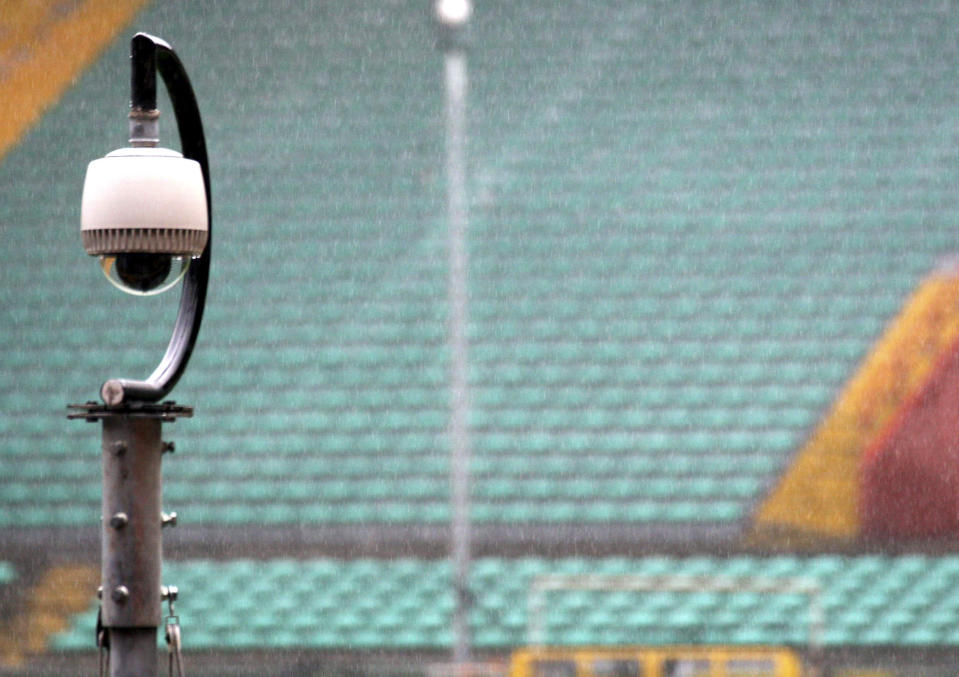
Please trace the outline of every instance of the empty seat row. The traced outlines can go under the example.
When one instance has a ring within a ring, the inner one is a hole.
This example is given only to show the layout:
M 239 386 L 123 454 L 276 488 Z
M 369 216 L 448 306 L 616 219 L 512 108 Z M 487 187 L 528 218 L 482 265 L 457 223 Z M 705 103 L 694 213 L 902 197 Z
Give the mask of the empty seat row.
M 166 506 L 176 508 L 185 524 L 255 524 L 432 523 L 449 521 L 450 509 L 446 480 L 401 480 L 402 488 L 370 483 L 365 494 L 359 492 L 360 485 L 340 482 L 333 486 L 307 481 L 226 481 L 205 483 L 169 482 L 165 494 Z M 744 496 L 749 499 L 754 480 L 738 480 L 729 483 L 677 478 L 652 482 L 635 481 L 635 489 L 617 480 L 605 487 L 602 482 L 555 483 L 545 480 L 478 484 L 474 497 L 472 516 L 477 522 L 525 524 L 575 522 L 657 522 L 696 523 L 737 520 L 744 516 Z M 9 484 L 4 487 L 4 510 L 0 512 L 0 525 L 9 527 L 30 526 L 70 526 L 96 523 L 100 514 L 99 489 L 90 489 L 85 497 L 66 487 L 67 494 L 50 497 L 27 485 Z
M 959 587 L 959 557 L 817 557 L 696 557 L 524 559 L 480 558 L 473 563 L 471 586 L 475 600 L 469 619 L 479 646 L 502 648 L 529 642 L 531 587 L 539 575 L 561 573 L 580 577 L 567 579 L 565 587 L 542 592 L 539 621 L 548 641 L 559 643 L 673 643 L 682 642 L 807 644 L 814 629 L 811 593 L 791 591 L 787 586 L 797 578 L 817 583 L 823 597 L 836 596 L 836 590 L 854 591 L 845 606 L 825 605 L 821 639 L 828 645 L 880 645 L 959 646 L 959 595 L 946 600 L 931 594 L 923 606 L 903 601 L 901 590 L 921 589 L 928 577 L 942 581 L 945 588 Z M 357 647 L 444 647 L 451 641 L 449 625 L 453 609 L 452 566 L 444 560 L 245 560 L 229 561 L 200 560 L 167 563 L 163 577 L 181 588 L 178 603 L 187 648 Z M 68 630 L 54 637 L 52 646 L 63 649 L 92 649 L 89 632 L 95 622 L 96 606 L 91 600 L 91 609 L 74 617 Z M 874 606 L 854 601 L 886 588 L 882 603 Z M 698 582 L 687 590 L 670 588 Z M 778 580 L 781 589 L 769 587 Z

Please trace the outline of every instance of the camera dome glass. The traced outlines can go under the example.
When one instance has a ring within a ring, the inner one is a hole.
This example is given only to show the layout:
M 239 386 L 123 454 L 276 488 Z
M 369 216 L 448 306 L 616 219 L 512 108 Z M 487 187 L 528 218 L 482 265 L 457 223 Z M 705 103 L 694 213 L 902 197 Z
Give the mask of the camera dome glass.
M 119 289 L 130 294 L 143 296 L 159 294 L 174 286 L 185 274 L 189 266 L 190 256 L 175 256 L 168 254 L 146 253 L 122 253 L 114 255 L 100 256 L 100 263 L 103 271 L 108 280 Z

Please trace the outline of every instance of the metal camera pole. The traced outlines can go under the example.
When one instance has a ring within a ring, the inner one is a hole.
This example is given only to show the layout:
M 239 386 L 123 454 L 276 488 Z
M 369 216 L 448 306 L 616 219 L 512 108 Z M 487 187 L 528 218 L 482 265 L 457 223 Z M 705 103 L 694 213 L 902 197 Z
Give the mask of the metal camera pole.
M 101 608 L 96 641 L 101 650 L 101 673 L 116 677 L 154 677 L 157 672 L 157 629 L 161 625 L 163 600 L 171 602 L 166 634 L 179 663 L 179 628 L 172 611 L 177 589 L 161 585 L 162 542 L 161 528 L 176 525 L 176 514 L 162 513 L 161 456 L 175 447 L 161 438 L 162 423 L 193 415 L 192 408 L 161 401 L 169 394 L 186 367 L 198 333 L 206 295 L 210 258 L 209 240 L 201 256 L 191 263 L 185 278 L 176 325 L 163 359 L 147 381 L 110 379 L 101 387 L 102 404 L 94 402 L 70 406 L 69 418 L 102 423 L 102 471 Z M 209 170 L 202 126 L 193 90 L 180 61 L 167 42 L 141 32 L 133 38 L 131 46 L 132 75 L 130 125 L 132 146 L 157 146 L 156 75 L 159 71 L 169 91 L 185 157 L 199 162 L 206 190 L 208 224 L 210 220 Z
M 166 402 L 161 404 L 138 403 L 113 408 L 95 403 L 74 406 L 70 417 L 102 422 L 102 508 L 100 613 L 96 639 L 101 650 L 108 655 L 110 677 L 153 677 L 157 672 L 157 630 L 162 620 L 162 601 L 175 601 L 175 589 L 161 586 L 162 547 L 161 528 L 176 525 L 176 513 L 168 515 L 162 512 L 161 456 L 173 450 L 173 443 L 161 441 L 161 422 L 192 416 L 193 409 Z

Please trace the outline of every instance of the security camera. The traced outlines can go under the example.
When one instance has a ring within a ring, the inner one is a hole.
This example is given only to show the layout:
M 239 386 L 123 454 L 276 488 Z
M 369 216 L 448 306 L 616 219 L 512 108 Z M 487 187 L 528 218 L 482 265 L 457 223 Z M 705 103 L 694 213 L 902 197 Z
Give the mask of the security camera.
M 191 260 L 201 256 L 207 243 L 209 229 L 206 191 L 200 164 L 176 151 L 160 147 L 134 146 L 114 151 L 88 164 L 81 205 L 81 234 L 84 248 L 89 255 L 97 257 L 108 280 L 122 291 L 136 295 L 158 294 L 174 286 L 185 274 Z

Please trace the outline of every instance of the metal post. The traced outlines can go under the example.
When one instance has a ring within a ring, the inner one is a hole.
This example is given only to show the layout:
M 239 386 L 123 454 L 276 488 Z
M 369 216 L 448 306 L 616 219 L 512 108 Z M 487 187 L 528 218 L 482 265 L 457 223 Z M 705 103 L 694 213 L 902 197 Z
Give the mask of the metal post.
M 121 414 L 102 419 L 103 434 L 102 467 L 103 472 L 101 564 L 102 580 L 102 622 L 108 633 L 111 650 L 111 676 L 156 675 L 156 633 L 161 621 L 160 577 L 162 556 L 161 529 L 161 422 L 159 418 Z
M 449 307 L 448 342 L 450 353 L 449 387 L 450 391 L 450 414 L 448 431 L 451 447 L 451 540 L 455 601 L 452 625 L 454 644 L 452 658 L 455 663 L 464 664 L 470 661 L 471 641 L 469 622 L 470 601 L 469 580 L 471 563 L 470 486 L 471 443 L 469 427 L 469 418 L 471 406 L 468 378 L 468 262 L 467 245 L 468 211 L 465 156 L 466 144 L 466 110 L 467 76 L 464 32 L 470 11 L 470 3 L 460 0 L 453 2 L 438 2 L 437 17 L 441 24 L 441 44 L 444 49 L 445 83 L 447 208 L 449 261 L 448 296 Z
M 112 628 L 108 630 L 110 646 L 110 677 L 155 677 L 158 672 L 157 627 L 147 628 Z
M 110 653 L 110 677 L 156 677 L 158 663 L 157 634 L 162 618 L 161 573 L 162 561 L 162 484 L 161 459 L 164 452 L 172 450 L 172 444 L 163 442 L 161 436 L 162 421 L 174 421 L 177 416 L 192 417 L 192 409 L 170 403 L 133 405 L 120 408 L 91 403 L 71 406 L 70 418 L 102 422 L 102 520 L 101 543 L 101 619 Z
M 447 159 L 449 238 L 449 293 L 450 315 L 449 320 L 451 409 L 450 422 L 453 527 L 453 553 L 455 588 L 457 596 L 454 618 L 454 662 L 468 662 L 470 653 L 469 612 L 469 577 L 471 552 L 470 505 L 470 475 L 471 441 L 469 431 L 470 394 L 468 380 L 468 293 L 467 284 L 468 262 L 466 245 L 467 215 L 464 160 L 466 71 L 464 53 L 450 50 L 446 55 L 447 109 Z

